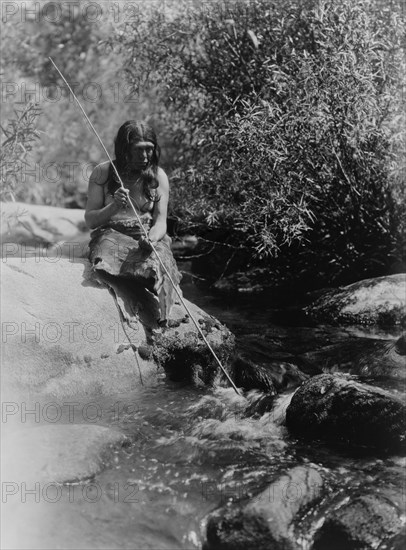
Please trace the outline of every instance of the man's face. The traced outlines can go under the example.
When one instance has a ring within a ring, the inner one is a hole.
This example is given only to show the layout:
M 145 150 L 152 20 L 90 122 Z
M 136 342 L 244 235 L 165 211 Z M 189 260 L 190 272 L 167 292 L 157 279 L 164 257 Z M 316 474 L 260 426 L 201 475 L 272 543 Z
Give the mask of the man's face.
M 139 170 L 142 170 L 146 168 L 152 157 L 154 149 L 154 143 L 147 141 L 139 141 L 130 145 L 130 162 L 133 167 Z

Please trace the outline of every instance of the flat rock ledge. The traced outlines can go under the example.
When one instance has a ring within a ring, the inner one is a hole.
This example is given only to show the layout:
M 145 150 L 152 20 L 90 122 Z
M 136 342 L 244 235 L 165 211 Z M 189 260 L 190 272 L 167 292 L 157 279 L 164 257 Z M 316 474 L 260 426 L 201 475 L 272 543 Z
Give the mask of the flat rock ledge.
M 3 481 L 21 484 L 32 482 L 43 484 L 52 483 L 59 484 L 85 481 L 94 476 L 109 464 L 114 449 L 130 443 L 129 438 L 119 431 L 98 425 L 78 424 L 48 424 L 20 428 L 6 435 L 4 442 L 4 455 L 3 460 L 4 470 Z
M 406 273 L 362 280 L 347 286 L 325 292 L 304 310 L 307 317 L 316 322 L 326 322 L 336 324 L 359 324 L 366 325 L 377 324 L 385 326 L 401 325 L 406 327 Z
M 303 509 L 314 504 L 319 500 L 323 484 L 322 478 L 317 470 L 311 467 L 297 466 L 289 471 L 267 487 L 264 491 L 252 499 L 244 508 L 223 508 L 211 515 L 208 520 L 207 527 L 207 538 L 203 550 L 270 550 L 295 550 L 299 548 L 295 541 L 293 523 Z
M 2 265 L 2 331 L 3 353 L 2 377 L 4 397 L 26 397 L 29 393 L 50 396 L 60 399 L 73 396 L 106 395 L 131 391 L 141 385 L 140 371 L 144 385 L 155 383 L 158 367 L 163 367 L 168 374 L 173 373 L 174 378 L 207 383 L 214 377 L 214 368 L 208 357 L 208 351 L 199 338 L 196 329 L 180 304 L 173 306 L 167 327 L 154 329 L 142 323 L 137 313 L 136 295 L 128 306 L 120 296 L 120 306 L 128 315 L 129 321 L 122 320 L 119 309 L 108 288 L 97 280 L 87 260 L 70 261 L 66 258 L 48 259 L 41 257 L 9 258 Z M 212 346 L 225 361 L 232 352 L 234 339 L 226 327 L 186 300 L 189 309 L 202 328 Z
M 405 437 L 404 422 L 406 415 L 406 406 L 403 400 L 386 391 L 366 384 L 362 384 L 338 375 L 323 374 L 314 377 L 306 382 L 294 393 L 286 412 L 286 424 L 291 433 L 298 437 L 312 440 L 317 439 L 336 445 L 343 445 L 347 447 L 363 447 L 367 449 L 374 449 L 384 452 L 399 452 L 405 450 Z

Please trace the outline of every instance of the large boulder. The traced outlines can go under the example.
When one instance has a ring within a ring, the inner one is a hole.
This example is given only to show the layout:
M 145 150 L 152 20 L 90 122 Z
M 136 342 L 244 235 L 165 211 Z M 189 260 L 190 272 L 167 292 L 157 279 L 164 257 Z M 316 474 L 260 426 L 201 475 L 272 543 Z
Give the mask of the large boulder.
M 269 359 L 268 361 L 255 362 L 250 359 L 247 354 L 239 354 L 234 358 L 233 365 L 233 375 L 236 385 L 247 390 L 256 389 L 269 393 L 278 393 L 296 388 L 298 386 L 309 377 L 306 373 L 301 371 L 297 366 L 289 362 Z M 318 374 L 322 372 L 320 369 L 314 369 L 312 374 Z
M 29 247 L 37 247 L 37 254 L 70 257 L 85 257 L 90 233 L 85 223 L 83 209 L 71 209 L 13 202 L 1 202 L 0 206 L 1 218 L 1 226 L 2 257 L 29 255 Z
M 289 430 L 298 437 L 312 439 L 320 439 L 335 444 L 343 444 L 351 446 L 379 449 L 381 451 L 399 451 L 404 449 L 405 445 L 404 421 L 406 414 L 406 405 L 403 400 L 384 390 L 335 375 L 323 374 L 314 377 L 303 384 L 294 394 L 286 411 L 286 423 Z
M 298 548 L 294 538 L 293 523 L 300 511 L 316 502 L 320 497 L 323 481 L 316 468 L 298 466 L 290 470 L 272 483 L 263 491 L 242 508 L 227 508 L 219 510 L 211 515 L 207 524 L 207 540 L 204 550 L 267 550 L 271 548 L 277 550 L 293 550 Z
M 305 314 L 311 319 L 317 322 L 326 322 L 338 324 L 369 324 L 392 325 L 406 325 L 406 274 L 396 274 L 387 276 L 362 280 L 347 286 L 325 292 L 305 309 Z
M 2 265 L 3 317 L 2 321 L 3 359 L 3 383 L 13 395 L 31 392 L 61 397 L 79 395 L 111 394 L 132 390 L 142 383 L 147 384 L 151 376 L 155 380 L 158 365 L 153 355 L 158 339 L 161 358 L 165 355 L 165 345 L 180 369 L 182 360 L 187 362 L 184 368 L 192 367 L 190 357 L 203 356 L 207 358 L 209 351 L 200 342 L 196 330 L 180 304 L 174 304 L 168 328 L 152 329 L 145 322 L 149 315 L 144 314 L 142 323 L 137 313 L 141 308 L 148 309 L 148 303 L 136 304 L 137 294 L 132 297 L 131 303 L 126 302 L 125 295 L 113 297 L 105 285 L 99 283 L 86 260 L 72 262 L 62 258 L 54 261 L 34 257 L 25 259 L 7 258 Z M 208 317 L 201 309 L 186 301 L 194 318 L 204 325 L 209 342 L 221 354 L 224 345 L 231 354 L 233 339 L 229 331 L 216 321 L 204 324 Z M 172 341 L 185 342 L 177 346 L 182 352 L 173 348 Z M 190 379 L 195 375 L 190 368 Z
M 164 369 L 169 379 L 174 381 L 190 383 L 196 387 L 207 385 L 213 386 L 220 382 L 223 374 L 216 360 L 194 327 L 190 330 L 183 328 L 183 337 L 180 337 L 180 330 L 175 330 L 178 324 L 171 324 L 174 330 L 155 335 L 151 352 L 156 363 Z M 234 353 L 235 340 L 233 335 L 225 329 L 220 323 L 210 316 L 203 314 L 198 316 L 198 321 L 204 336 L 208 338 L 221 364 L 229 370 L 230 360 Z M 190 321 L 189 317 L 185 317 L 180 322 Z

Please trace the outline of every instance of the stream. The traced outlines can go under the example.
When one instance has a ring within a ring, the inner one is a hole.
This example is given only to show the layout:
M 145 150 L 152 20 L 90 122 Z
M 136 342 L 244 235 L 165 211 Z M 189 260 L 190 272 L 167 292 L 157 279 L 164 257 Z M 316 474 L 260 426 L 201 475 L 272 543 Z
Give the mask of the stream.
M 128 393 L 95 399 L 103 412 L 100 424 L 122 430 L 131 438 L 132 444 L 114 453 L 111 463 L 100 473 L 86 483 L 62 486 L 61 497 L 54 502 L 41 502 L 21 507 L 18 537 L 20 548 L 51 548 L 169 550 L 200 549 L 204 538 L 205 516 L 218 507 L 252 497 L 289 468 L 303 464 L 313 464 L 325 479 L 325 493 L 317 508 L 301 517 L 295 528 L 296 537 L 303 550 L 310 550 L 314 531 L 320 525 L 327 510 L 361 488 L 403 491 L 405 459 L 401 457 L 352 456 L 342 451 L 332 451 L 319 444 L 306 444 L 291 437 L 283 425 L 284 414 L 293 391 L 280 395 L 272 411 L 255 420 L 242 415 L 246 406 L 260 395 L 259 391 L 248 392 L 245 397 L 239 396 L 229 387 L 196 389 L 168 381 L 161 371 L 153 383 Z M 238 301 L 218 297 L 208 290 L 194 284 L 190 277 L 184 277 L 183 288 L 184 296 L 227 325 L 237 338 L 237 345 L 247 353 L 264 357 L 271 356 L 276 349 L 280 352 L 303 352 L 324 344 L 333 343 L 339 338 L 396 338 L 397 332 L 321 326 L 280 325 L 272 303 L 244 296 Z M 89 401 L 74 399 L 83 406 Z

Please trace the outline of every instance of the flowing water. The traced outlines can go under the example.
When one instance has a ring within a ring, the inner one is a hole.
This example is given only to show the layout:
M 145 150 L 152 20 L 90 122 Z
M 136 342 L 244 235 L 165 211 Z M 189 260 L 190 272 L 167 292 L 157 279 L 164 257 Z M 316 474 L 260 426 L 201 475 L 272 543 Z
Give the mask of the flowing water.
M 262 490 L 274 479 L 289 468 L 301 464 L 315 464 L 326 483 L 325 493 L 315 512 L 302 517 L 296 528 L 297 538 L 304 550 L 309 549 L 313 531 L 320 524 L 327 509 L 361 487 L 398 489 L 403 477 L 404 460 L 399 457 L 384 458 L 352 457 L 343 453 L 333 452 L 320 445 L 300 443 L 289 436 L 283 424 L 284 413 L 293 392 L 279 396 L 272 411 L 255 420 L 242 414 L 248 403 L 261 394 L 255 390 L 241 397 L 228 387 L 198 390 L 166 381 L 164 374 L 158 374 L 154 383 L 131 392 L 97 400 L 103 412 L 102 425 L 119 428 L 131 438 L 132 444 L 115 452 L 111 461 L 104 470 L 86 483 L 62 487 L 62 496 L 54 503 L 42 501 L 37 505 L 24 508 L 21 520 L 19 544 L 21 548 L 128 548 L 144 550 L 200 549 L 204 536 L 205 516 L 218 507 L 246 499 Z M 274 320 L 274 311 L 271 304 L 257 303 L 247 298 L 236 303 L 217 299 L 208 291 L 201 290 L 189 281 L 184 284 L 184 292 L 187 297 L 224 322 L 236 334 L 240 347 L 266 356 L 269 344 L 279 341 L 281 351 L 291 351 L 291 346 L 304 350 L 311 348 L 310 340 L 322 332 L 328 341 L 344 329 L 323 327 L 279 327 Z M 386 337 L 383 333 L 376 332 L 369 335 L 376 337 Z

